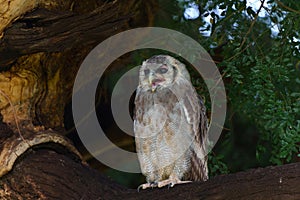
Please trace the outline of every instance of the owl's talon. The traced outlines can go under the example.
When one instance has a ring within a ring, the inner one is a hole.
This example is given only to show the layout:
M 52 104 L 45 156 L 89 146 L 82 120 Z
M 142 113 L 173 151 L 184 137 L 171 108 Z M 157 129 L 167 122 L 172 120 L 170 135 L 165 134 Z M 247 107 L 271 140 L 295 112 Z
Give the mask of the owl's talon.
M 153 188 L 158 186 L 158 183 L 157 182 L 153 182 L 149 183 L 141 184 L 137 189 L 139 193 L 140 189 L 145 189 L 150 188 L 154 189 Z
M 180 184 L 189 183 L 193 181 L 182 181 L 176 178 L 173 179 L 169 179 L 158 182 L 158 187 L 160 188 L 166 186 L 168 186 L 168 190 L 170 187 L 174 187 L 176 184 Z
M 141 188 L 144 189 L 147 187 L 145 185 L 147 184 L 143 184 L 139 186 L 138 185 L 137 191 L 139 192 Z
M 153 190 L 153 188 L 158 186 L 158 183 L 157 182 L 153 182 L 150 184 L 152 188 Z

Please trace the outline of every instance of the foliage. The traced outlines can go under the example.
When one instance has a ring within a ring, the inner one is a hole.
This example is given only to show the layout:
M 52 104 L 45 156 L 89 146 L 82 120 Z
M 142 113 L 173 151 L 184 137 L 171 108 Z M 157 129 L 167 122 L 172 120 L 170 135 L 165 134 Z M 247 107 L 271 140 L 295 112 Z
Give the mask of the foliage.
M 295 67 L 297 62 L 299 62 L 299 41 L 295 40 L 300 38 L 298 31 L 300 26 L 299 13 L 287 13 L 283 15 L 284 12 L 279 8 L 277 4 L 272 4 L 267 15 L 264 19 L 257 18 L 257 22 L 254 17 L 249 23 L 251 27 L 243 27 L 244 21 L 237 26 L 243 30 L 236 35 L 232 34 L 232 38 L 224 50 L 224 62 L 220 64 L 226 66 L 224 72 L 226 77 L 231 78 L 232 82 L 228 85 L 229 97 L 231 104 L 237 112 L 241 112 L 254 122 L 260 132 L 259 141 L 257 148 L 257 157 L 259 160 L 268 149 L 263 144 L 266 142 L 270 144 L 271 150 L 270 162 L 276 164 L 281 164 L 285 162 L 290 162 L 293 156 L 299 152 L 300 136 L 300 124 L 299 111 L 300 107 L 299 98 L 299 70 Z M 277 22 L 280 28 L 277 37 L 271 37 L 269 21 Z M 222 27 L 222 20 L 218 25 Z M 249 14 L 253 15 L 254 11 Z
M 258 129 L 257 140 L 255 144 L 256 152 L 256 162 L 262 165 L 266 163 L 273 164 L 280 164 L 292 162 L 300 152 L 300 66 L 300 5 L 295 1 L 281 1 L 267 0 L 257 1 L 258 8 L 244 0 L 203 0 L 188 1 L 178 0 L 179 1 L 164 1 L 164 5 L 169 2 L 173 10 L 169 13 L 172 18 L 172 22 L 164 23 L 158 19 L 157 25 L 178 30 L 195 38 L 208 50 L 214 55 L 215 50 L 222 49 L 222 61 L 218 65 L 223 75 L 227 92 L 231 115 L 243 116 L 248 120 L 248 124 L 252 124 Z M 218 155 L 209 155 L 211 175 L 227 172 L 228 165 L 224 165 L 224 156 L 234 148 L 229 141 L 233 137 L 225 137 L 223 142 L 231 145 L 230 147 L 218 146 Z M 181 13 L 193 2 L 197 4 L 201 12 L 200 18 L 193 20 L 185 20 Z M 225 126 L 232 128 L 232 123 L 229 118 Z M 225 134 L 236 134 L 232 129 Z M 240 141 L 248 139 L 240 137 Z
M 208 155 L 210 176 L 262 166 L 287 163 L 295 161 L 300 154 L 300 40 L 300 4 L 296 1 L 285 0 L 281 1 L 267 0 L 256 0 L 258 7 L 250 4 L 245 0 L 158 0 L 160 9 L 156 12 L 154 26 L 169 28 L 179 31 L 190 36 L 195 39 L 211 54 L 213 58 L 217 58 L 217 64 L 223 77 L 227 92 L 228 106 L 227 118 L 222 135 L 212 152 Z M 210 100 L 204 82 L 199 79 L 199 75 L 188 66 L 194 86 L 203 98 L 210 114 Z M 167 52 L 151 50 L 141 50 L 133 52 L 132 56 L 134 64 L 138 64 L 150 56 Z M 184 9 L 194 2 L 199 7 L 201 15 L 198 19 L 188 20 L 183 17 Z M 139 184 L 145 180 L 141 179 Z

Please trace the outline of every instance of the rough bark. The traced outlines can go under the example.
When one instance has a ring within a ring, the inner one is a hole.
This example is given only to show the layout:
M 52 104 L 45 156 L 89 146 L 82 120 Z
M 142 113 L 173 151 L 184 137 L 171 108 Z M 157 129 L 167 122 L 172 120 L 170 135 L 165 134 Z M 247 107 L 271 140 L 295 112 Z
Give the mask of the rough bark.
M 63 154 L 57 153 L 57 147 L 54 147 L 56 151 L 47 149 L 33 149 L 20 158 L 18 163 L 15 166 L 12 172 L 0 180 L 0 195 L 1 199 L 80 199 L 101 199 L 101 196 L 109 197 L 125 191 L 122 187 L 115 184 L 95 171 L 80 162 L 80 160 L 75 160 Z
M 38 130 L 35 132 L 21 129 L 21 131 L 17 133 L 8 128 L 5 124 L 1 124 L 0 129 L 0 160 L 1 164 L 0 177 L 0 199 L 165 199 L 255 199 L 300 199 L 300 163 L 249 170 L 245 172 L 214 177 L 205 182 L 197 182 L 186 184 L 176 186 L 172 188 L 156 188 L 139 191 L 132 189 L 128 189 L 117 184 L 100 174 L 99 171 L 94 170 L 81 160 L 81 156 L 68 140 L 51 130 Z
M 66 155 L 50 149 L 42 149 L 38 147 L 29 151 L 19 159 L 13 170 L 0 180 L 0 195 L 1 199 L 164 199 L 263 199 L 300 199 L 300 163 L 296 163 L 287 165 L 263 168 L 251 170 L 234 174 L 218 176 L 202 183 L 198 182 L 176 186 L 172 188 L 150 189 L 138 192 L 133 189 L 127 189 L 100 175 L 97 171 L 93 170 L 86 165 L 77 160 Z
M 42 8 L 34 10 L 15 22 L 13 26 L 8 28 L 5 32 L 5 34 L 0 43 L 0 66 L 4 66 L 15 61 L 15 59 L 21 56 L 41 52 L 61 52 L 65 50 L 76 48 L 79 46 L 88 46 L 95 43 L 95 41 L 99 41 L 99 38 L 104 38 L 127 27 L 126 21 L 129 19 L 130 15 L 124 13 L 124 15 L 117 18 L 115 17 L 118 7 L 112 4 L 108 4 L 89 13 L 83 14 L 77 14 L 71 11 L 53 11 Z
M 65 105 L 70 101 L 71 97 L 73 82 L 77 71 L 82 61 L 92 48 L 108 37 L 124 30 L 141 25 L 147 25 L 151 24 L 150 20 L 144 21 L 140 20 L 141 16 L 150 14 L 149 9 L 150 3 L 134 0 L 128 2 L 120 1 L 114 1 L 107 4 L 100 0 L 76 1 L 67 0 L 69 1 L 58 0 L 49 2 L 47 1 L 40 1 L 36 3 L 21 5 L 20 9 L 15 10 L 12 3 L 20 0 L 13 0 L 4 12 L 0 12 L 0 17 L 5 18 L 6 15 L 15 16 L 9 20 L 10 24 L 6 24 L 0 43 L 0 111 L 4 121 L 12 126 L 16 127 L 16 115 L 20 124 L 28 124 L 28 127 L 41 126 L 59 129 L 63 127 L 63 118 Z M 2 26 L 5 21 L 1 21 Z

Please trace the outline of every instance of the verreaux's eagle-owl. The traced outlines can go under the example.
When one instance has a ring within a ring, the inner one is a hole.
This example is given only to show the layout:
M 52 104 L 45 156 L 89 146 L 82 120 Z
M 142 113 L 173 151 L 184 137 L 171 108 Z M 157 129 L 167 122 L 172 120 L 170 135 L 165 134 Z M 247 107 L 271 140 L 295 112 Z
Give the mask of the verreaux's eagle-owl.
M 184 183 L 192 181 L 204 181 L 208 179 L 207 156 L 207 121 L 206 110 L 202 100 L 197 94 L 195 89 L 192 85 L 189 74 L 184 64 L 172 57 L 167 55 L 156 55 L 143 62 L 139 72 L 139 84 L 136 92 L 134 118 L 134 128 L 136 148 L 142 172 L 146 177 L 147 183 L 141 185 L 140 187 L 144 189 L 150 187 L 161 187 L 168 185 L 172 187 L 176 184 Z

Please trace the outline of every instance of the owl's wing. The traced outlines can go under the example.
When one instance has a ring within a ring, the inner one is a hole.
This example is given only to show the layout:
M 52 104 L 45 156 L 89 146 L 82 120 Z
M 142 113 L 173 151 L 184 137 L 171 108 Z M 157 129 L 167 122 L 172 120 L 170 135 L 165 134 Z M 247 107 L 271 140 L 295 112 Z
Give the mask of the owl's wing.
M 202 99 L 199 95 L 197 95 L 199 103 L 200 111 L 199 113 L 200 117 L 198 127 L 199 125 L 199 131 L 197 135 L 196 133 L 196 137 L 195 139 L 196 143 L 201 144 L 204 146 L 202 147 L 207 147 L 204 145 L 208 145 L 207 143 L 208 137 L 207 133 L 208 125 L 208 121 L 206 113 L 206 108 Z
M 207 144 L 208 146 L 207 123 L 208 123 L 205 106 L 200 96 L 196 92 L 191 83 L 184 85 L 186 93 L 183 97 L 184 113 L 188 123 L 192 125 L 192 132 L 188 133 L 190 137 L 194 139 L 192 144 L 191 167 L 186 179 L 197 181 L 203 181 L 208 179 L 207 158 Z
M 188 123 L 192 125 L 193 130 L 190 134 L 191 138 L 194 138 L 194 142 L 197 144 L 199 148 L 204 148 L 205 146 L 205 142 L 207 142 L 207 124 L 208 122 L 206 113 L 206 109 L 204 103 L 202 99 L 196 92 L 196 91 L 191 84 L 192 83 L 186 83 L 183 87 L 183 83 L 181 83 L 180 86 L 181 88 L 184 87 L 185 94 L 180 98 L 182 98 L 184 113 L 186 119 Z

